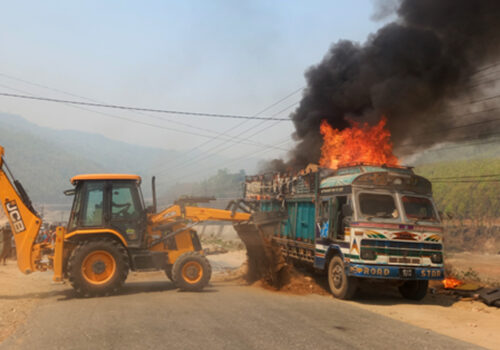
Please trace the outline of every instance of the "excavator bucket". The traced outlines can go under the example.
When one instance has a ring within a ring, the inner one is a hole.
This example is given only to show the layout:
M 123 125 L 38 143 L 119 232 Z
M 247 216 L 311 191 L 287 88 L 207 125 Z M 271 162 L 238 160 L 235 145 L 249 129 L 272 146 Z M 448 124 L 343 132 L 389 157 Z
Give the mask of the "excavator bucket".
M 281 253 L 281 249 L 277 242 L 272 239 L 273 235 L 279 230 L 279 226 L 284 219 L 286 219 L 286 214 L 279 212 L 255 212 L 249 222 L 235 223 L 234 227 L 238 235 L 245 245 L 247 250 L 248 264 L 247 280 L 251 283 L 257 280 L 262 279 L 277 288 L 280 288 L 285 278 L 287 265 L 285 260 Z

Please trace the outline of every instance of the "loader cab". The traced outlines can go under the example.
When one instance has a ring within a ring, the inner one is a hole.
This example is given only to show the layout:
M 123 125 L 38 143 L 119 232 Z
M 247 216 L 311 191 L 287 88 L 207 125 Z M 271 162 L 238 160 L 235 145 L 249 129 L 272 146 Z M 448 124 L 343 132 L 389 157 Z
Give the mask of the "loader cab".
M 77 175 L 70 180 L 75 187 L 73 204 L 68 225 L 68 233 L 83 230 L 109 229 L 119 233 L 127 242 L 129 247 L 141 247 L 144 241 L 146 229 L 146 213 L 140 186 L 141 178 L 136 175 L 110 174 Z

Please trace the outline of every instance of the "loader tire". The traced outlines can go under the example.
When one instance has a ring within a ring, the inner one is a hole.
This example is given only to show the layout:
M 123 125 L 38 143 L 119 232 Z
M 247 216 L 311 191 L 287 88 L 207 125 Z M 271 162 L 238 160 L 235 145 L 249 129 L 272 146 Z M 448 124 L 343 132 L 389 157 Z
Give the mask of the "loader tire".
M 165 267 L 165 273 L 167 277 L 170 281 L 174 281 L 173 278 L 172 271 L 173 265 L 170 265 L 170 264 Z
M 174 263 L 172 269 L 172 275 L 174 283 L 182 290 L 191 291 L 199 291 L 204 288 L 208 284 L 211 277 L 211 267 L 206 257 L 196 252 L 188 252 L 181 255 Z
M 354 277 L 347 276 L 345 271 L 345 267 L 342 259 L 338 256 L 334 256 L 330 261 L 328 267 L 328 280 L 331 292 L 335 298 L 346 300 L 349 300 L 353 298 L 357 290 L 358 286 L 358 280 Z
M 402 296 L 407 299 L 417 301 L 421 300 L 426 296 L 428 288 L 428 280 L 413 280 L 404 282 L 399 288 L 399 291 Z
M 79 243 L 69 256 L 67 269 L 69 280 L 76 292 L 78 296 L 87 297 L 110 295 L 116 293 L 122 286 L 127 277 L 129 270 L 129 260 L 127 252 L 123 246 L 115 240 L 109 239 L 101 239 L 99 240 L 89 240 Z

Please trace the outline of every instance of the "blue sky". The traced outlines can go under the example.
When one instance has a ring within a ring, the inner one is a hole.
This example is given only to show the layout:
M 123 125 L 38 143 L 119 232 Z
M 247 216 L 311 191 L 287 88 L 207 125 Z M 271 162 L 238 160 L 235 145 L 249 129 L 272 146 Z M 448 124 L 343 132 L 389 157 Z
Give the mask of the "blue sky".
M 76 98 L 12 79 L 17 78 L 108 103 L 181 110 L 252 115 L 305 84 L 303 73 L 310 66 L 319 62 L 331 44 L 342 38 L 363 42 L 369 33 L 375 31 L 383 23 L 370 21 L 374 3 L 368 0 L 346 1 L 25 1 L 3 1 L 0 16 L 0 91 L 26 93 L 57 98 Z M 205 142 L 206 138 L 131 123 L 63 105 L 0 98 L 0 112 L 18 114 L 37 124 L 62 129 L 75 129 L 100 133 L 111 138 L 133 143 L 169 149 L 188 149 Z M 287 139 L 293 129 L 291 123 L 267 124 L 255 127 L 259 122 L 248 122 L 238 127 L 239 121 L 188 117 L 160 116 L 166 120 L 154 119 L 145 115 L 105 110 L 114 115 L 193 132 L 189 126 L 172 124 L 169 119 L 212 131 L 202 132 L 208 135 L 234 128 L 228 133 L 233 136 L 248 131 L 239 137 L 250 137 L 255 131 L 266 130 L 250 138 L 258 142 L 273 144 Z M 262 152 L 263 148 L 237 144 L 224 151 L 229 157 L 250 152 Z M 301 99 L 298 93 L 264 115 L 275 113 Z M 284 152 L 277 150 L 264 155 L 271 157 Z M 217 146 L 217 140 L 205 147 Z M 291 147 L 292 143 L 284 143 L 283 147 Z M 279 115 L 285 117 L 291 109 Z

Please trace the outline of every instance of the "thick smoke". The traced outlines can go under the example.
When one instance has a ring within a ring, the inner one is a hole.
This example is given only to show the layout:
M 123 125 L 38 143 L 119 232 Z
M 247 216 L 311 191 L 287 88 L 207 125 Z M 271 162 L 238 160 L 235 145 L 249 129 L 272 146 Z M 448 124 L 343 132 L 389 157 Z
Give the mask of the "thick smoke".
M 396 152 L 401 155 L 412 153 L 420 147 L 404 147 L 410 142 L 417 142 L 425 134 L 425 148 L 444 139 L 458 122 L 449 118 L 449 101 L 465 95 L 470 87 L 471 78 L 479 67 L 493 61 L 500 53 L 500 0 L 401 0 L 397 9 L 397 19 L 374 33 L 362 45 L 346 40 L 342 40 L 334 44 L 321 62 L 307 71 L 305 75 L 308 84 L 299 107 L 291 116 L 296 129 L 293 137 L 300 142 L 292 152 L 288 167 L 301 168 L 312 162 L 318 163 L 322 141 L 319 131 L 321 120 L 325 119 L 335 128 L 342 129 L 349 126 L 349 121 L 376 122 L 384 114 L 388 120 L 388 127 L 392 134 Z M 425 133 L 432 129 L 435 133 Z M 444 130 L 440 134 L 436 130 Z

